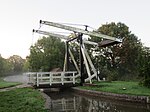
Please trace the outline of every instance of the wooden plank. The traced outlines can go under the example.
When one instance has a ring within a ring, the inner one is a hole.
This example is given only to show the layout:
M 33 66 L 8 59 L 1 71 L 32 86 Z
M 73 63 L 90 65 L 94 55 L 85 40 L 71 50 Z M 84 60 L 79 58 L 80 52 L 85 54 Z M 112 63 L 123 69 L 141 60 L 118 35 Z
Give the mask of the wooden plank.
M 75 74 L 73 72 L 73 84 L 75 84 Z
M 38 75 L 37 73 L 37 77 L 36 82 L 37 80 L 36 85 L 39 86 L 39 82 Z
M 44 84 L 49 84 L 49 81 L 45 81 L 43 82 L 39 82 L 39 85 Z
M 81 47 L 81 49 L 84 61 L 86 69 L 88 76 L 88 80 L 89 78 L 90 83 L 92 83 L 91 78 L 92 80 L 91 75 L 88 63 L 85 55 L 83 47 Z

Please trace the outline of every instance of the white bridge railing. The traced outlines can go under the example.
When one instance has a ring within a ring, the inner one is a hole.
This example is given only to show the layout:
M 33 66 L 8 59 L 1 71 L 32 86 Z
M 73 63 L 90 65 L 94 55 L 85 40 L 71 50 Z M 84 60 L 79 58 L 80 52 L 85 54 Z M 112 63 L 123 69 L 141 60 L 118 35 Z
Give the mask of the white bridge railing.
M 29 72 L 25 74 L 28 74 L 29 79 L 29 83 L 33 83 L 32 84 L 37 86 L 38 87 L 40 85 L 49 84 L 50 86 L 54 84 L 60 84 L 64 85 L 66 83 L 73 83 L 73 84 L 77 83 L 77 80 L 80 75 L 76 73 L 78 72 L 76 71 L 69 71 L 65 72 Z

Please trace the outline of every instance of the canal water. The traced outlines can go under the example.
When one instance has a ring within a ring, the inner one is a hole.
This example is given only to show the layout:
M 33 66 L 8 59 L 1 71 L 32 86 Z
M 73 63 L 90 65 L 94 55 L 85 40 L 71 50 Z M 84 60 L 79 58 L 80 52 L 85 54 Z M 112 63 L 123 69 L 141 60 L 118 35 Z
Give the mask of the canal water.
M 71 90 L 64 90 L 66 91 L 54 92 L 46 92 L 46 93 L 50 98 L 50 100 L 48 106 L 50 112 L 150 112 L 150 105 L 146 104 L 137 103 L 133 103 L 118 101 L 110 99 L 103 98 L 99 98 L 82 95 L 79 95 L 81 94 L 71 92 Z
M 50 112 L 150 112 L 150 104 L 134 103 L 120 101 L 109 99 L 98 97 L 100 98 L 87 96 L 85 95 L 81 95 L 77 93 L 72 92 L 71 90 L 56 91 L 52 90 L 54 91 L 49 91 L 45 92 L 47 95 L 49 100 L 47 106 L 46 106 Z M 19 82 L 26 83 L 28 82 L 28 78 L 26 74 L 23 75 L 9 76 L 5 78 L 4 79 L 4 80 L 14 82 Z

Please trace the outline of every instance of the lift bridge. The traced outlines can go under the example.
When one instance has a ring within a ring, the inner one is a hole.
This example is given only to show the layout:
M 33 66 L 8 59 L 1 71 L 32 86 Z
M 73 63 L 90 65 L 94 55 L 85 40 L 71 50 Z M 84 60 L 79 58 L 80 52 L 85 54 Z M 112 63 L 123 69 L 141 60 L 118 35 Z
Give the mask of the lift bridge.
M 108 47 L 106 46 L 117 44 L 122 42 L 122 40 L 117 38 L 106 35 L 103 34 L 90 31 L 87 30 L 88 26 L 86 25 L 85 24 L 85 29 L 78 28 L 67 25 L 61 24 L 63 23 L 59 23 L 44 21 L 40 20 L 40 25 L 46 25 L 70 31 L 74 33 L 74 36 L 70 38 L 71 37 L 67 36 L 50 32 L 39 30 L 33 30 L 33 32 L 41 34 L 46 35 L 52 36 L 57 38 L 64 39 L 65 41 L 66 49 L 63 71 L 61 72 L 29 72 L 27 73 L 29 77 L 29 83 L 31 83 L 38 87 L 48 86 L 49 87 L 68 86 L 73 86 L 77 84 L 78 82 L 81 85 L 86 82 L 92 83 L 92 79 L 95 78 L 97 78 L 98 80 L 97 72 L 86 49 L 85 46 L 85 44 L 87 44 L 100 47 Z M 73 42 L 79 45 L 79 66 L 69 46 L 71 42 Z M 83 39 L 83 35 L 93 36 L 98 38 L 102 38 L 102 41 L 98 43 L 91 41 Z M 76 69 L 76 71 L 69 71 L 69 59 L 71 59 Z

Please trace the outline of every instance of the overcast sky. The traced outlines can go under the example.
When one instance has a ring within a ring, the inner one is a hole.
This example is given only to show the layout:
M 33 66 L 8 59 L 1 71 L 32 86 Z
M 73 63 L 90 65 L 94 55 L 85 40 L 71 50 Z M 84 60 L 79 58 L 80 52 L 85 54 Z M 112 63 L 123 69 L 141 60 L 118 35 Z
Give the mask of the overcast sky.
M 37 35 L 33 37 L 32 34 L 32 30 L 33 28 L 37 29 L 39 26 L 39 21 L 40 19 L 48 21 L 68 23 L 72 23 L 85 24 L 89 25 L 97 29 L 99 27 L 103 24 L 114 22 L 120 22 L 125 23 L 136 36 L 140 39 L 145 45 L 150 47 L 150 0 L 0 0 L 0 53 L 2 57 L 7 58 L 12 55 L 16 54 L 22 56 L 24 59 L 29 53 L 29 49 L 33 42 L 38 39 Z

